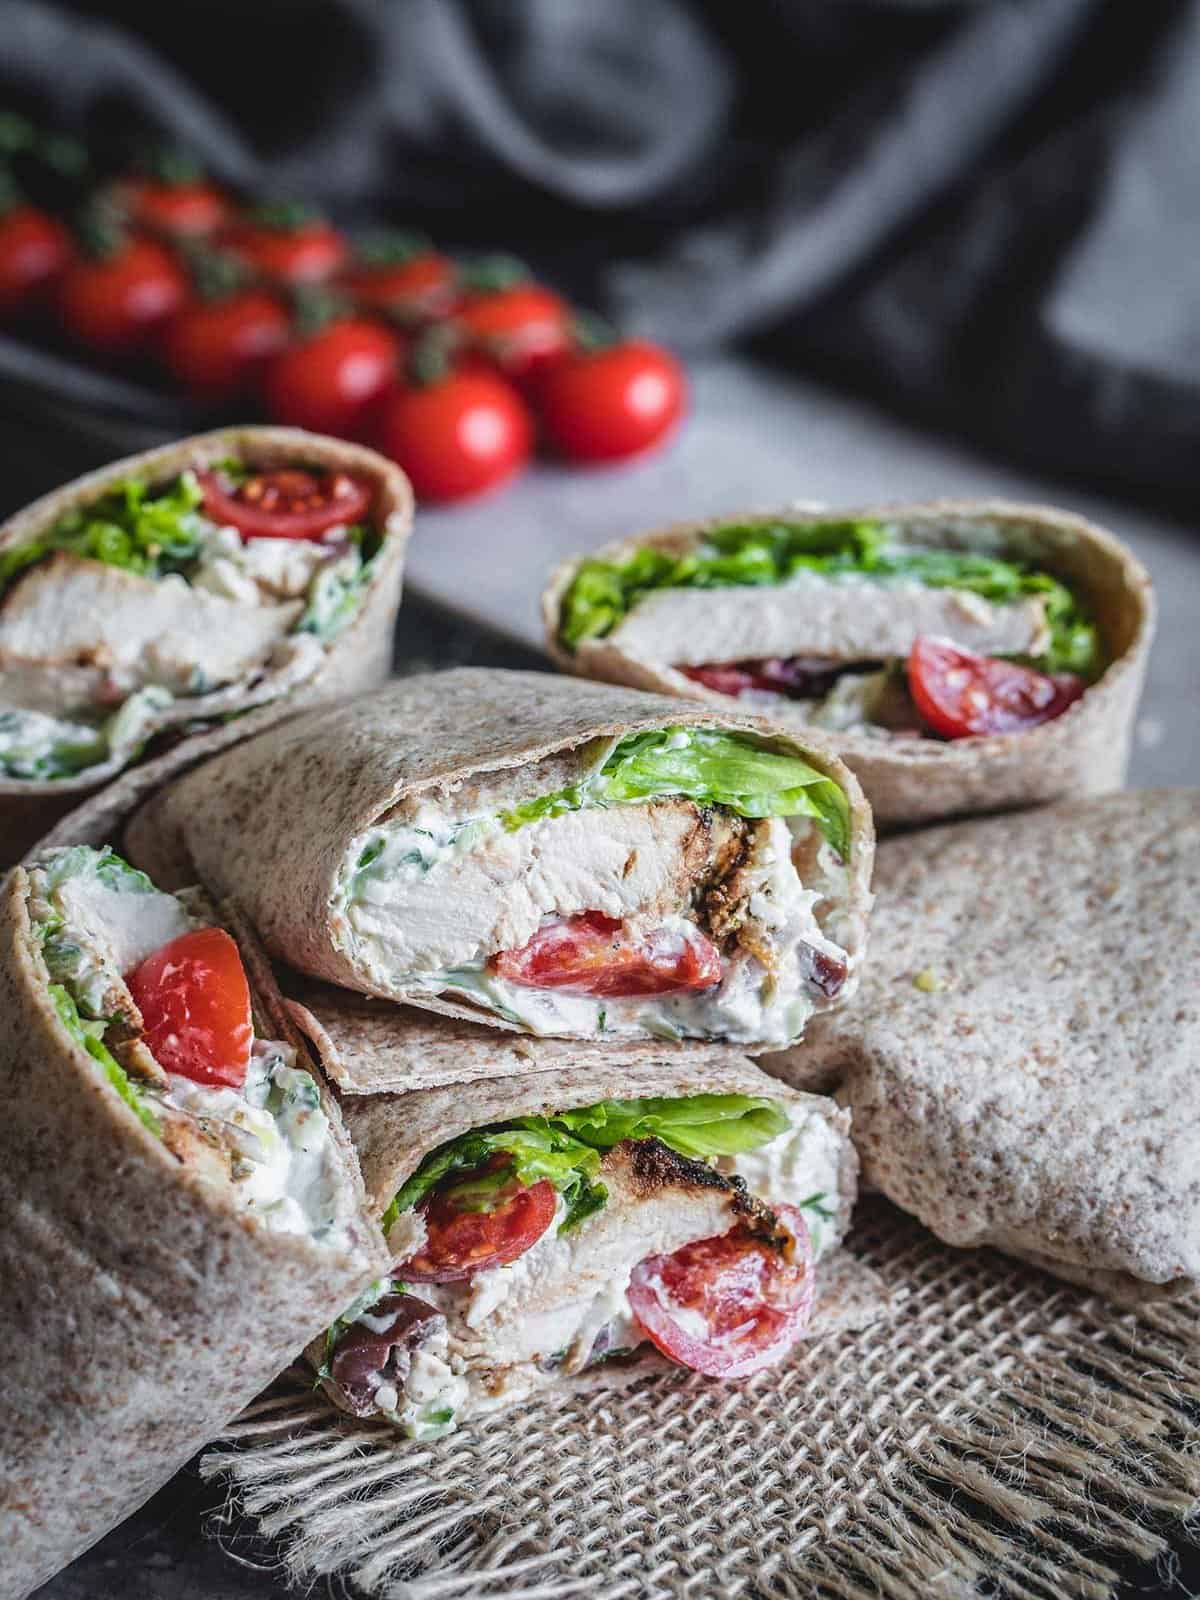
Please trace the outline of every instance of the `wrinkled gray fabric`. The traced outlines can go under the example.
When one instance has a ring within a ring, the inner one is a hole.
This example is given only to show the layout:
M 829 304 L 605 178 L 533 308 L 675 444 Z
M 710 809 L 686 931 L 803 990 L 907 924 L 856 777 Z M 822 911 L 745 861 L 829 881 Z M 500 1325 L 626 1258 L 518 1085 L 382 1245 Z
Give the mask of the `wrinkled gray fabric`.
M 1081 473 L 1190 505 L 1200 416 L 1200 280 L 1191 269 L 1199 223 L 1192 171 L 1200 102 L 1200 0 L 1131 6 L 1121 0 L 792 0 L 751 8 L 707 0 L 297 0 L 268 3 L 9 0 L 0 6 L 0 99 L 116 146 L 146 132 L 185 142 L 226 181 L 262 195 L 314 197 L 346 222 L 421 225 L 454 246 L 515 248 L 581 298 L 600 301 L 629 323 L 691 350 L 739 340 L 796 369 L 844 383 L 1039 466 Z M 112 406 L 171 423 L 161 397 L 110 394 Z M 19 343 L 0 341 L 0 379 L 35 376 Z M 71 394 L 71 375 L 42 361 L 35 379 L 48 394 Z

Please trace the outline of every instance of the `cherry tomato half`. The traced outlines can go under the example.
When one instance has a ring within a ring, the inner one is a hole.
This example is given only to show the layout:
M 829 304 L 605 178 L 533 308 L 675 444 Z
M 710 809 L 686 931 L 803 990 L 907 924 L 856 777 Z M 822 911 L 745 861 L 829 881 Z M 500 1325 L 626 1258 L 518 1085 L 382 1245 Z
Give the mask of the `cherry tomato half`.
M 188 276 L 173 254 L 158 241 L 132 235 L 110 253 L 97 257 L 79 257 L 68 266 L 59 284 L 58 311 L 68 331 L 77 339 L 107 354 L 122 354 L 145 348 L 165 323 L 181 309 L 192 293 Z
M 655 930 L 647 933 L 628 930 L 621 922 L 593 910 L 542 927 L 523 948 L 498 953 L 489 964 L 502 977 L 525 986 L 562 989 L 581 994 L 612 997 L 638 996 L 707 989 L 721 981 L 722 965 L 719 950 L 696 928 L 686 938 L 674 931 Z
M 363 307 L 394 316 L 407 323 L 416 323 L 446 316 L 454 309 L 458 296 L 456 270 L 450 258 L 428 249 L 393 263 L 363 266 L 352 271 L 344 280 L 347 289 Z
M 686 384 L 682 367 L 672 354 L 650 342 L 630 340 L 594 351 L 578 351 L 546 368 L 537 388 L 537 402 L 549 440 L 569 459 L 585 462 L 603 462 L 629 458 L 660 446 L 676 428 L 686 409 Z
M 690 1369 L 715 1377 L 734 1378 L 748 1375 L 778 1362 L 802 1335 L 810 1316 L 813 1296 L 812 1246 L 803 1215 L 796 1207 L 778 1206 L 774 1213 L 796 1242 L 790 1259 L 742 1225 L 723 1235 L 686 1245 L 672 1254 L 648 1257 L 634 1269 L 628 1292 L 629 1304 L 648 1337 L 662 1353 Z
M 948 640 L 924 637 L 916 639 L 908 661 L 909 690 L 920 714 L 934 732 L 948 739 L 1020 731 L 1060 716 L 1086 690 L 1085 680 L 1073 674 L 1046 675 L 1016 663 L 963 651 Z
M 204 497 L 204 511 L 217 525 L 236 527 L 245 540 L 259 537 L 317 540 L 332 527 L 350 525 L 360 520 L 369 509 L 373 492 L 368 485 L 346 473 L 334 472 L 317 475 L 300 469 L 286 468 L 254 474 L 235 488 L 227 486 L 215 471 L 196 472 Z
M 357 437 L 364 431 L 369 413 L 394 380 L 403 349 L 399 336 L 380 324 L 362 319 L 348 319 L 334 322 L 290 346 L 271 362 L 264 379 L 264 398 L 269 415 L 277 422 L 343 437 Z
M 549 289 L 529 281 L 468 293 L 453 318 L 456 327 L 465 340 L 501 368 L 512 380 L 523 383 L 569 350 L 571 341 L 571 311 L 565 300 Z
M 464 365 L 425 385 L 403 381 L 381 399 L 375 435 L 378 448 L 404 468 L 419 499 L 454 501 L 494 489 L 514 475 L 529 459 L 533 436 L 532 420 L 519 394 L 500 375 Z
M 8 316 L 28 309 L 42 298 L 66 267 L 72 252 L 70 236 L 65 228 L 51 216 L 32 206 L 17 205 L 0 215 L 0 316 Z
M 427 1239 L 418 1254 L 397 1267 L 405 1279 L 415 1282 L 442 1282 L 466 1279 L 483 1270 L 509 1263 L 530 1248 L 549 1228 L 556 1210 L 556 1197 L 553 1185 L 546 1179 L 526 1187 L 513 1180 L 510 1192 L 501 1190 L 501 1203 L 489 1211 L 464 1210 L 455 1201 L 455 1189 L 434 1195 L 418 1207 L 426 1223 Z
M 244 1081 L 252 1047 L 251 1005 L 247 981 L 236 943 L 224 929 L 210 927 L 185 933 L 150 955 L 126 976 L 126 983 L 143 1018 L 145 1043 L 162 1068 L 201 1083 L 239 1087 Z
M 255 272 L 266 278 L 288 284 L 310 283 L 328 279 L 344 266 L 348 252 L 344 237 L 326 222 L 316 218 L 277 225 L 251 218 L 235 224 L 221 235 L 220 245 Z
M 132 221 L 148 230 L 178 237 L 196 238 L 211 234 L 228 222 L 231 211 L 230 201 L 216 186 L 202 181 L 173 183 L 150 179 L 130 179 L 119 186 L 119 196 Z
M 253 388 L 268 360 L 282 349 L 288 338 L 289 316 L 281 304 L 267 291 L 247 290 L 215 301 L 198 301 L 186 307 L 167 325 L 160 349 L 164 360 L 173 377 L 197 400 L 212 402 L 246 393 Z

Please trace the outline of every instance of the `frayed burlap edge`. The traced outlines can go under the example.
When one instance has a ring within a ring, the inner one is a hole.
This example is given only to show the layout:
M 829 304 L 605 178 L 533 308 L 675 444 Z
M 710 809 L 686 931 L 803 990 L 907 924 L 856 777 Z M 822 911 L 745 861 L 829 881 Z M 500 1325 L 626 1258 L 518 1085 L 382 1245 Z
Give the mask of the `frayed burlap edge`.
M 662 1600 L 745 1595 L 748 1600 L 862 1600 L 1003 1595 L 1018 1600 L 1103 1600 L 1117 1591 L 1116 1562 L 1166 1556 L 1165 1530 L 1189 1522 L 1200 1502 L 1200 1300 L 1149 1303 L 1134 1314 L 990 1253 L 953 1252 L 882 1202 L 869 1203 L 850 1247 L 882 1275 L 896 1301 L 891 1319 L 809 1345 L 785 1368 L 734 1387 L 666 1375 L 614 1393 L 530 1405 L 431 1445 L 398 1443 L 387 1429 L 337 1419 L 298 1373 L 287 1376 L 235 1423 L 201 1465 L 206 1476 L 228 1476 L 232 1504 L 277 1542 L 285 1575 L 300 1583 L 336 1574 L 354 1591 L 388 1600 Z

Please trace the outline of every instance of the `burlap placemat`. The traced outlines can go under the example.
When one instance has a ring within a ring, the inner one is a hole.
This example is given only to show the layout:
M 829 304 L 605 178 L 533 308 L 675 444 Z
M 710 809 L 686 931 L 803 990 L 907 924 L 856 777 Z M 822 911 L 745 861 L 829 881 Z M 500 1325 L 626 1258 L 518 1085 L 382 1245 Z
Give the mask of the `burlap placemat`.
M 1200 1297 L 1145 1305 L 1134 1314 L 989 1252 L 953 1252 L 880 1200 L 864 1205 L 849 1247 L 879 1272 L 893 1296 L 889 1314 L 862 1332 L 832 1335 L 799 1350 L 789 1365 L 734 1387 L 671 1374 L 643 1380 L 623 1390 L 531 1405 L 428 1446 L 396 1440 L 389 1429 L 336 1417 L 300 1373 L 290 1374 L 242 1416 L 203 1461 L 205 1474 L 227 1476 L 233 1500 L 278 1541 L 287 1575 L 302 1582 L 336 1573 L 353 1589 L 390 1600 L 672 1600 L 732 1596 L 763 1600 L 1010 1596 L 1023 1600 L 1101 1599 L 1115 1593 L 1114 1561 L 1165 1554 L 1163 1533 L 1200 1509 Z

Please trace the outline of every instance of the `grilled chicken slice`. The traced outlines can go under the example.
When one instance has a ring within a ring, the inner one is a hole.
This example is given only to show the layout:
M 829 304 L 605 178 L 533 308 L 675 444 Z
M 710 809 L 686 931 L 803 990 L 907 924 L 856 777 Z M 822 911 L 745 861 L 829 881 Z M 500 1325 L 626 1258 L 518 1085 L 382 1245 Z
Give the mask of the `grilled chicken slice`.
M 597 1334 L 623 1308 L 624 1294 L 632 1269 L 649 1255 L 672 1253 L 688 1242 L 725 1233 L 743 1219 L 770 1228 L 767 1210 L 736 1183 L 704 1164 L 677 1155 L 656 1139 L 622 1142 L 604 1156 L 599 1176 L 609 1192 L 606 1206 L 566 1233 L 551 1230 L 512 1265 L 483 1272 L 465 1285 L 422 1286 L 421 1294 L 436 1301 L 447 1316 L 451 1332 L 451 1354 L 461 1357 L 468 1370 L 488 1370 L 552 1358 L 565 1351 L 559 1371 L 577 1372 L 587 1361 Z
M 276 644 L 291 630 L 304 608 L 300 601 L 277 605 L 247 605 L 192 588 L 179 578 L 149 579 L 65 552 L 57 552 L 19 577 L 0 600 L 0 679 L 22 685 L 22 703 L 65 711 L 73 704 L 109 703 L 146 684 L 158 684 L 178 694 L 193 694 L 249 676 L 266 662 Z
M 680 797 L 641 804 L 579 811 L 491 834 L 434 865 L 424 876 L 390 878 L 374 892 L 359 898 L 350 914 L 357 934 L 384 943 L 396 971 L 442 970 L 527 943 L 545 918 L 592 910 L 620 919 L 638 915 L 652 925 L 686 908 L 697 888 L 723 871 L 737 857 L 748 823 Z
M 795 656 L 854 661 L 907 656 L 918 636 L 948 637 L 962 648 L 985 654 L 1040 654 L 1049 639 L 1041 596 L 998 605 L 970 592 L 927 588 L 910 581 L 884 583 L 850 577 L 838 580 L 808 574 L 785 585 L 705 590 L 666 589 L 646 595 L 603 643 L 635 658 L 678 666 Z

